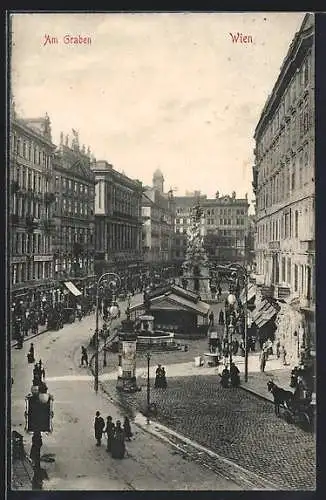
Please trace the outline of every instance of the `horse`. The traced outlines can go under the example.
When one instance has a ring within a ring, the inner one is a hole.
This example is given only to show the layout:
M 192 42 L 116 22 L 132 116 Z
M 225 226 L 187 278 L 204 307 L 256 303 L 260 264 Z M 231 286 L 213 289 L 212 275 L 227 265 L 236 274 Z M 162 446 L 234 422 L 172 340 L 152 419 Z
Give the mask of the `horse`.
M 274 404 L 275 412 L 276 416 L 279 416 L 280 412 L 280 406 L 282 405 L 289 406 L 295 397 L 291 391 L 284 390 L 283 388 L 279 387 L 271 380 L 267 383 L 267 385 L 268 391 L 272 393 L 274 398 Z

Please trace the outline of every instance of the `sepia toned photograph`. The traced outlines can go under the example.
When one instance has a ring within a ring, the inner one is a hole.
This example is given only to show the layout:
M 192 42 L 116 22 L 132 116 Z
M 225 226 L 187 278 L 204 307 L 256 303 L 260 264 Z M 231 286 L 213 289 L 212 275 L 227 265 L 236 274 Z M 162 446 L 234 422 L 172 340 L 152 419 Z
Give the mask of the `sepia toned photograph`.
M 10 465 L 9 490 L 194 491 L 314 491 L 316 487 L 316 338 L 315 315 L 315 14 L 302 12 L 143 12 L 69 13 L 12 11 L 7 13 L 8 58 L 7 195 L 7 338 L 10 354 L 9 427 L 8 458 Z

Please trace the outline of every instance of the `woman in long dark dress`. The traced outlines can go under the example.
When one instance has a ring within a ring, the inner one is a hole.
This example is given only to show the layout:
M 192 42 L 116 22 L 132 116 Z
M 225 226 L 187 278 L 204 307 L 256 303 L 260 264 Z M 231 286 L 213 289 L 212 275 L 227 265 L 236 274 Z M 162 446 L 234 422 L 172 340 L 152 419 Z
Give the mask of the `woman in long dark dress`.
M 166 387 L 167 389 L 167 385 L 166 376 L 165 369 L 166 368 L 162 367 L 161 372 L 161 383 L 160 387 L 165 389 Z
M 162 368 L 160 364 L 159 364 L 156 370 L 156 374 L 155 379 L 154 388 L 161 388 L 162 386 Z
M 133 434 L 131 431 L 131 428 L 129 418 L 126 416 L 124 420 L 123 429 L 125 434 L 125 438 L 129 441 Z
M 121 427 L 121 422 L 118 420 L 116 424 L 115 432 L 113 437 L 111 450 L 112 458 L 116 458 L 120 459 L 124 458 L 125 452 L 125 435 L 123 430 Z
M 111 452 L 112 446 L 112 442 L 114 435 L 115 431 L 115 427 L 111 416 L 108 416 L 106 422 L 106 427 L 104 431 L 106 433 L 107 437 L 107 446 L 106 450 L 107 452 Z

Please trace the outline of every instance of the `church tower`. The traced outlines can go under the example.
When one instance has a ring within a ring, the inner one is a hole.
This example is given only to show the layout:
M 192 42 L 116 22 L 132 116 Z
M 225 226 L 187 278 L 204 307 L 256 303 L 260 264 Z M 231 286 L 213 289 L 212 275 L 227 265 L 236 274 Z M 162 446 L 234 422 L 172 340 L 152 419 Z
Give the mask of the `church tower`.
M 162 195 L 164 192 L 164 178 L 162 172 L 158 169 L 154 172 L 153 177 L 153 188 L 160 192 Z

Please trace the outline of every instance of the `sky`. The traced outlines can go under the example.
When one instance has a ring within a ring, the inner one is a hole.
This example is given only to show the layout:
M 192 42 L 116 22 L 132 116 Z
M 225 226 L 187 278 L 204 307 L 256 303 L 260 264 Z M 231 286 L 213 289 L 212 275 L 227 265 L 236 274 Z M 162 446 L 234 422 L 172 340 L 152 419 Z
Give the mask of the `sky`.
M 251 188 L 254 142 L 254 131 L 265 103 L 272 90 L 291 42 L 304 17 L 304 13 L 190 13 L 106 14 L 12 13 L 13 42 L 11 64 L 12 91 L 17 112 L 22 118 L 42 116 L 47 112 L 51 121 L 53 142 L 59 145 L 60 131 L 72 138 L 72 128 L 78 131 L 80 144 L 90 148 L 97 160 L 106 160 L 117 170 L 151 185 L 153 172 L 158 168 L 163 172 L 165 192 L 172 188 L 176 196 L 182 196 L 187 191 L 199 190 L 209 197 L 214 197 L 217 190 L 222 194 L 230 194 L 234 190 L 239 198 L 248 193 L 249 202 L 253 197 Z M 64 44 L 64 35 L 90 37 L 91 44 Z M 233 43 L 230 33 L 252 36 L 252 43 Z M 45 42 L 56 37 L 59 43 Z

